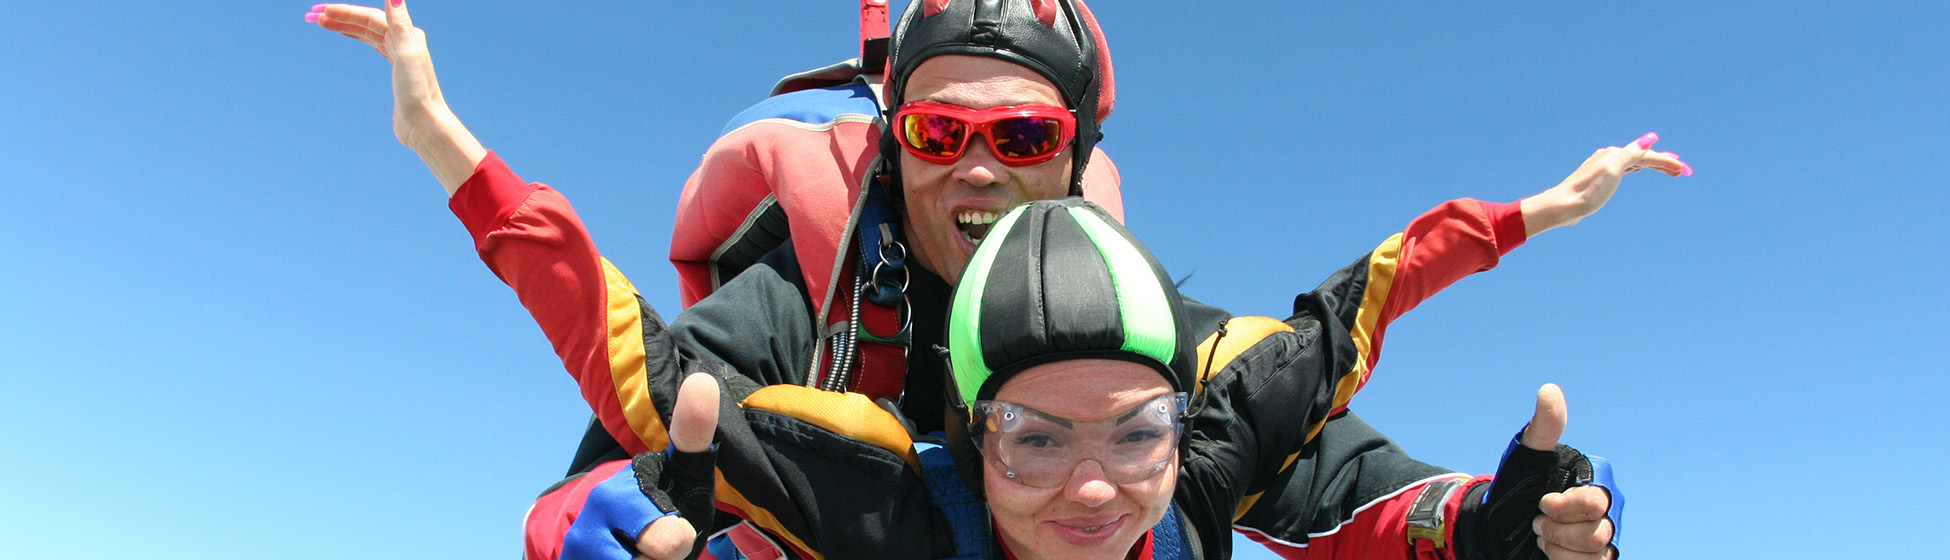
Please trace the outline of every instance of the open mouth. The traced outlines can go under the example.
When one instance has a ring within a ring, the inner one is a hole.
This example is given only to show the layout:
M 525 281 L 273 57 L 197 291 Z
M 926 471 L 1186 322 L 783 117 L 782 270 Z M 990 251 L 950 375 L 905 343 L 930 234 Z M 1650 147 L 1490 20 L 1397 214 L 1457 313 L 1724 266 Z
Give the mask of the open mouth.
M 999 217 L 999 213 L 983 210 L 964 210 L 956 214 L 956 224 L 961 233 L 973 244 L 978 244 L 989 232 L 994 223 Z

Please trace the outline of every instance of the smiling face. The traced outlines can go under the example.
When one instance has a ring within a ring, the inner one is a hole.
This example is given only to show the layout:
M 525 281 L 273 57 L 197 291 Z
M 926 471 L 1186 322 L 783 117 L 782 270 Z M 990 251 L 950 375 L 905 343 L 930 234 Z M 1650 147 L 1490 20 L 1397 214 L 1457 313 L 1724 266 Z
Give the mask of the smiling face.
M 984 486 L 993 521 L 1005 544 L 1017 559 L 1122 559 L 1147 531 L 1165 517 L 1175 485 L 1178 467 L 1176 457 L 1156 476 L 1129 484 L 1114 484 L 1106 478 L 1101 464 L 1094 460 L 1079 460 L 1066 483 L 1057 488 L 1037 488 L 1017 483 L 1003 474 L 1005 467 L 985 458 Z M 1010 378 L 996 391 L 995 400 L 1019 404 L 1048 414 L 1081 421 L 1102 420 L 1171 392 L 1169 384 L 1154 368 L 1122 360 L 1086 359 L 1055 362 L 1031 367 Z
M 954 286 L 980 238 L 1003 212 L 1023 202 L 1067 196 L 1071 176 L 1073 147 L 1067 147 L 1052 160 L 1017 168 L 1002 164 L 994 156 L 985 139 L 972 140 L 959 160 L 950 164 L 926 163 L 903 150 L 899 153 L 907 237 L 918 263 Z M 1036 104 L 1064 107 L 1065 103 L 1055 84 L 1026 67 L 994 58 L 945 54 L 924 61 L 910 74 L 904 93 L 904 101 L 930 101 L 974 109 Z

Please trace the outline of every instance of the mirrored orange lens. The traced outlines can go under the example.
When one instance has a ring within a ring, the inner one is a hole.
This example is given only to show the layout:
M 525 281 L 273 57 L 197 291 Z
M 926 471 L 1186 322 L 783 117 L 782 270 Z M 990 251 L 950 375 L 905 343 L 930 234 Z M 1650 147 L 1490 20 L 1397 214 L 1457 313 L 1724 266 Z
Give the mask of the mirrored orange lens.
M 998 155 L 1005 158 L 1027 158 L 1051 153 L 1061 148 L 1062 122 L 1056 119 L 1043 117 L 1018 117 L 997 121 L 991 126 L 992 143 Z
M 908 147 L 918 152 L 941 157 L 950 157 L 956 155 L 961 147 L 967 131 L 965 123 L 957 119 L 936 115 L 910 114 L 902 117 L 903 138 Z

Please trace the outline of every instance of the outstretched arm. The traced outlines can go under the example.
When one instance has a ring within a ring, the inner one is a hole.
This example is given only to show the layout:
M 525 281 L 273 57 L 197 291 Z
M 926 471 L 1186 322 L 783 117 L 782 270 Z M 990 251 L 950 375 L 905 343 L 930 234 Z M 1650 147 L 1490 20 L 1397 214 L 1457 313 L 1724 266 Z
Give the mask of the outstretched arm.
M 1316 290 L 1296 298 L 1294 313 L 1286 322 L 1300 329 L 1312 322 L 1322 322 L 1336 338 L 1336 343 L 1346 342 L 1354 356 L 1343 379 L 1346 399 L 1367 382 L 1376 364 L 1388 325 L 1438 292 L 1466 276 L 1496 267 L 1501 257 L 1541 232 L 1575 223 L 1599 210 L 1615 193 L 1624 175 L 1650 168 L 1673 176 L 1690 175 L 1692 169 L 1675 154 L 1649 150 L 1659 136 L 1649 133 L 1624 147 L 1607 147 L 1596 151 L 1560 184 L 1515 203 L 1489 203 L 1464 198 L 1447 202 L 1413 220 L 1403 232 L 1387 239 L 1379 247 L 1329 278 Z
M 442 95 L 432 64 L 424 32 L 413 24 L 403 0 L 390 0 L 384 9 L 342 4 L 317 4 L 306 16 L 306 21 L 358 40 L 372 47 L 392 64 L 391 78 L 395 104 L 392 117 L 394 131 L 399 141 L 420 156 L 451 198 L 486 155 L 486 150 L 453 113 Z

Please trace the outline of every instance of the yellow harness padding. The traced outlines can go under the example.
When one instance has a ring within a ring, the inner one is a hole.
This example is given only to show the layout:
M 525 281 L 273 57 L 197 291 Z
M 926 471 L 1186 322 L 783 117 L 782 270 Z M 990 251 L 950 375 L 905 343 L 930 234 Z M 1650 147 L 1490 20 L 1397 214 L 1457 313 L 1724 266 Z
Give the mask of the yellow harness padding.
M 863 395 L 855 393 L 840 393 L 793 385 L 771 385 L 755 391 L 741 402 L 742 408 L 775 412 L 802 420 L 845 437 L 882 447 L 901 456 L 915 472 L 920 473 L 919 457 L 914 450 L 912 437 L 898 419 Z
M 840 393 L 793 385 L 774 385 L 761 388 L 748 396 L 739 404 L 742 408 L 783 414 L 809 423 L 844 437 L 869 443 L 898 454 L 916 473 L 920 473 L 920 464 L 910 434 L 898 419 L 863 395 L 855 393 Z M 716 477 L 716 488 L 718 500 L 741 510 L 750 522 L 785 539 L 799 550 L 811 554 L 814 560 L 820 560 L 824 557 L 785 528 L 770 511 L 755 505 L 729 484 L 720 471 Z
M 1215 371 L 1222 369 L 1242 353 L 1268 336 L 1278 332 L 1290 332 L 1296 329 L 1281 321 L 1263 316 L 1232 317 L 1224 325 L 1224 334 L 1216 332 L 1197 346 L 1198 369 L 1201 383 L 1195 388 L 1195 393 L 1203 393 L 1203 383 Z

